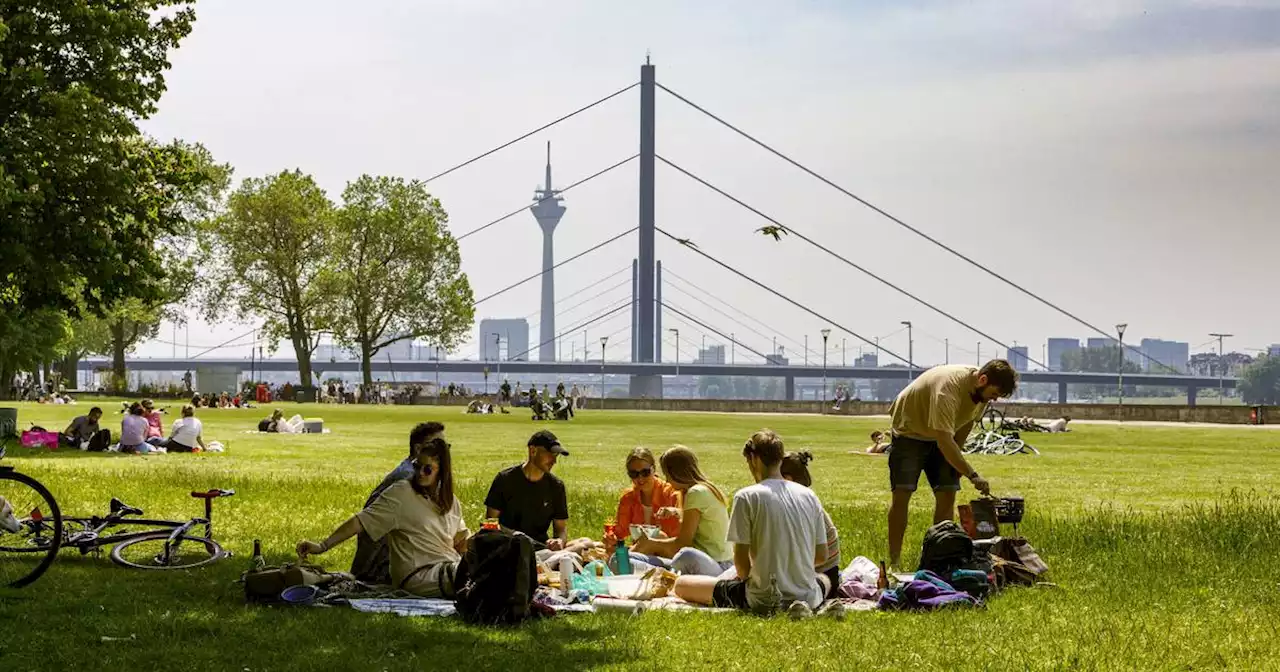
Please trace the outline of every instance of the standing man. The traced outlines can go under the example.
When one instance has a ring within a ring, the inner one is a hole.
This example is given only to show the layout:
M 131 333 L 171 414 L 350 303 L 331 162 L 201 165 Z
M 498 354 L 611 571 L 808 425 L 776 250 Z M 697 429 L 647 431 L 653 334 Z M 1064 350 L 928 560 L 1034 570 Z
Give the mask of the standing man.
M 935 496 L 934 523 L 954 519 L 956 494 L 960 489 L 959 477 L 962 473 L 982 493 L 989 494 L 990 485 L 966 460 L 961 450 L 976 420 L 981 417 L 990 401 L 1012 395 L 1017 385 L 1017 374 L 1008 361 L 999 359 L 990 361 L 980 369 L 959 365 L 938 366 L 924 372 L 899 394 L 891 407 L 892 436 L 888 462 L 892 496 L 888 519 L 890 565 L 898 568 L 908 517 L 909 503 L 922 471 L 926 476 Z
M 561 550 L 566 546 L 568 513 L 566 491 L 563 481 L 551 473 L 560 455 L 570 455 L 552 432 L 543 430 L 532 435 L 528 442 L 528 454 L 525 462 L 500 471 L 494 478 L 485 501 L 487 518 L 498 518 L 502 528 L 524 533 L 540 545 L 551 551 Z M 553 531 L 550 538 L 547 533 L 549 526 Z

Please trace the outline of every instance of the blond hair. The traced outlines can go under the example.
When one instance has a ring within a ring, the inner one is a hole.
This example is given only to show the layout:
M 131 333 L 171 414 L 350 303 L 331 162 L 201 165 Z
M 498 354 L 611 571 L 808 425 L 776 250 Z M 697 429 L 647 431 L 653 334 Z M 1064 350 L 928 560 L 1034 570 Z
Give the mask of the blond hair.
M 712 483 L 704 476 L 699 467 L 697 457 L 690 448 L 677 444 L 665 451 L 660 458 L 661 467 L 668 481 L 676 485 L 687 487 L 694 485 L 702 485 L 708 488 L 721 503 L 727 505 L 727 500 L 719 488 Z

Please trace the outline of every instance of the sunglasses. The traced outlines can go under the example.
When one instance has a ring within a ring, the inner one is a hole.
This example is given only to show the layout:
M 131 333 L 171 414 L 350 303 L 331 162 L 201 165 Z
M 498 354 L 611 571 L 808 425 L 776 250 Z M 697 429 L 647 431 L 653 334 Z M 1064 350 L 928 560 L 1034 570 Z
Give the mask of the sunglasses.
M 628 476 L 632 479 L 646 478 L 652 475 L 653 471 L 652 467 L 647 467 L 640 470 L 635 470 L 627 469 Z
M 431 464 L 427 463 L 422 463 L 419 468 L 424 476 L 429 476 L 433 474 L 434 468 Z

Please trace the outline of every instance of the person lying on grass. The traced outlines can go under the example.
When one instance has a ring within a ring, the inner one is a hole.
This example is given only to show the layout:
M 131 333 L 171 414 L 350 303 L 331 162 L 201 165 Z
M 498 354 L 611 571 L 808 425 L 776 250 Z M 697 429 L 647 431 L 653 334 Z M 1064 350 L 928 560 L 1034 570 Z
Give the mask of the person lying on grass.
M 268 431 L 283 433 L 301 433 L 305 427 L 305 422 L 301 415 L 297 415 L 285 420 L 283 411 L 280 409 L 275 409 L 271 417 Z
M 411 431 L 408 440 L 408 456 L 389 472 L 373 490 L 363 505 L 367 510 L 390 486 L 413 477 L 416 469 L 415 462 L 421 451 L 427 444 L 437 439 L 445 440 L 445 426 L 441 423 L 432 421 L 417 424 Z M 357 547 L 350 571 L 358 580 L 374 584 L 386 584 L 391 582 L 389 549 L 387 539 L 374 540 L 368 533 L 362 531 L 358 536 Z
M 628 454 L 624 466 L 632 484 L 621 494 L 615 519 L 618 537 L 629 536 L 631 525 L 658 525 L 666 537 L 679 537 L 681 523 L 679 515 L 668 515 L 660 519 L 656 514 L 664 508 L 679 510 L 679 497 L 674 487 L 656 475 L 656 460 L 649 448 L 637 447 Z
M 363 532 L 375 541 L 387 539 L 390 558 L 390 579 L 395 587 L 423 597 L 451 598 L 455 595 L 454 578 L 470 533 L 463 521 L 460 503 L 454 494 L 449 443 L 436 437 L 422 446 L 413 462 L 415 474 L 409 479 L 397 481 L 378 496 L 372 504 L 343 523 L 327 538 L 320 542 L 300 540 L 295 548 L 301 561 L 322 553 Z
M 638 574 L 656 566 L 686 574 L 714 576 L 733 566 L 732 553 L 726 536 L 729 524 L 726 498 L 718 488 L 706 478 L 700 470 L 696 455 L 688 447 L 677 445 L 664 452 L 660 459 L 662 470 L 667 479 L 676 490 L 683 494 L 683 510 L 668 506 L 658 509 L 654 516 L 660 521 L 672 518 L 680 518 L 679 533 L 664 539 L 637 539 L 631 549 L 632 564 Z
M 838 530 L 824 507 L 822 514 L 825 528 L 826 550 L 825 560 L 814 568 L 818 573 L 826 576 L 830 583 L 829 591 L 824 597 L 834 598 L 840 585 L 840 546 Z M 807 466 L 814 458 L 809 451 L 793 452 L 785 453 L 781 464 L 780 473 L 784 479 L 812 489 L 812 478 Z
M 891 441 L 888 433 L 880 430 L 874 430 L 870 435 L 871 445 L 862 450 L 855 450 L 847 451 L 851 454 L 887 454 L 891 446 Z
M 743 455 L 756 484 L 739 490 L 734 496 L 728 538 L 733 544 L 733 559 L 737 578 L 721 579 L 715 576 L 681 575 L 674 584 L 675 595 L 689 602 L 770 614 L 783 607 L 796 618 L 811 615 L 831 589 L 829 579 L 814 569 L 828 560 L 828 549 L 822 504 L 818 497 L 808 488 L 783 478 L 781 467 L 785 452 L 782 439 L 772 430 L 763 429 L 753 434 L 743 447 Z

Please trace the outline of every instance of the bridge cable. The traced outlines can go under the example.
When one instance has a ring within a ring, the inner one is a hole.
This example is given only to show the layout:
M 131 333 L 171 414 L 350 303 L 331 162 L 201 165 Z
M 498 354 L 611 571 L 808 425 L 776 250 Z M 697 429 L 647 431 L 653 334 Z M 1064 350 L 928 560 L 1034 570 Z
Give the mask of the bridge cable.
M 558 190 L 554 190 L 551 195 L 536 200 L 538 204 L 557 198 L 559 194 L 566 192 L 575 187 L 581 185 L 605 174 L 639 157 L 639 154 L 635 154 L 595 173 Z M 481 232 L 518 214 L 525 212 L 531 206 L 523 206 L 477 228 L 460 235 L 455 240 L 459 242 L 472 235 Z
M 678 165 L 658 155 L 659 160 L 702 185 L 755 214 L 795 235 L 806 242 L 900 293 L 980 335 L 991 340 L 1007 349 L 1007 345 L 983 331 L 891 282 L 806 236 L 793 228 L 787 226 Z M 1028 357 L 1028 360 L 1041 366 L 1045 365 Z
M 636 231 L 640 227 L 636 226 L 614 236 L 584 251 L 557 263 L 551 267 L 532 275 L 474 302 L 472 306 L 477 306 L 510 290 L 520 286 L 545 274 L 614 242 Z
M 1011 287 L 1101 335 L 1111 337 L 1109 333 L 1079 317 L 985 266 L 948 245 L 909 224 L 802 164 L 661 84 L 657 83 L 657 87 L 778 157 L 898 225 L 921 237 Z M 1151 357 L 1140 349 L 1126 344 L 1126 348 L 1171 371 L 1177 371 L 1173 367 L 1166 365 Z
M 774 331 L 776 336 L 781 340 L 788 340 L 803 352 L 804 347 L 801 342 L 746 312 L 702 289 L 695 284 L 672 271 L 665 265 L 663 269 L 664 278 L 669 275 L 692 288 L 706 295 L 713 300 L 754 322 L 767 330 Z M 773 338 L 761 333 L 727 315 L 726 316 L 731 320 L 765 339 Z M 682 292 L 710 308 L 716 310 L 686 290 L 674 284 L 670 286 Z M 717 311 L 724 315 L 722 311 Z
M 808 313 L 824 321 L 829 323 L 848 334 L 870 345 L 875 345 L 858 333 L 811 309 L 764 284 L 696 247 L 681 244 L 682 246 L 700 255 L 727 270 Z M 882 346 L 881 351 L 902 362 L 911 365 L 906 358 Z M 656 231 L 680 244 L 681 239 L 659 227 L 655 227 Z
M 508 357 L 508 361 L 514 360 L 529 353 L 545 344 L 552 343 L 565 333 L 573 333 L 581 329 L 611 316 L 621 311 L 630 307 L 632 299 L 626 298 L 621 301 L 613 308 L 602 314 L 587 320 L 568 329 L 552 338 L 529 347 L 524 351 Z
M 709 330 L 722 338 L 727 338 L 757 355 L 763 358 L 765 362 L 768 362 L 768 357 L 753 348 L 730 337 L 710 326 L 692 317 L 673 305 L 663 301 L 662 306 L 674 312 L 683 318 L 697 325 Z
M 542 131 L 605 102 L 639 85 L 639 81 L 615 92 L 546 124 L 474 157 L 421 181 L 424 185 L 447 175 L 495 153 Z

